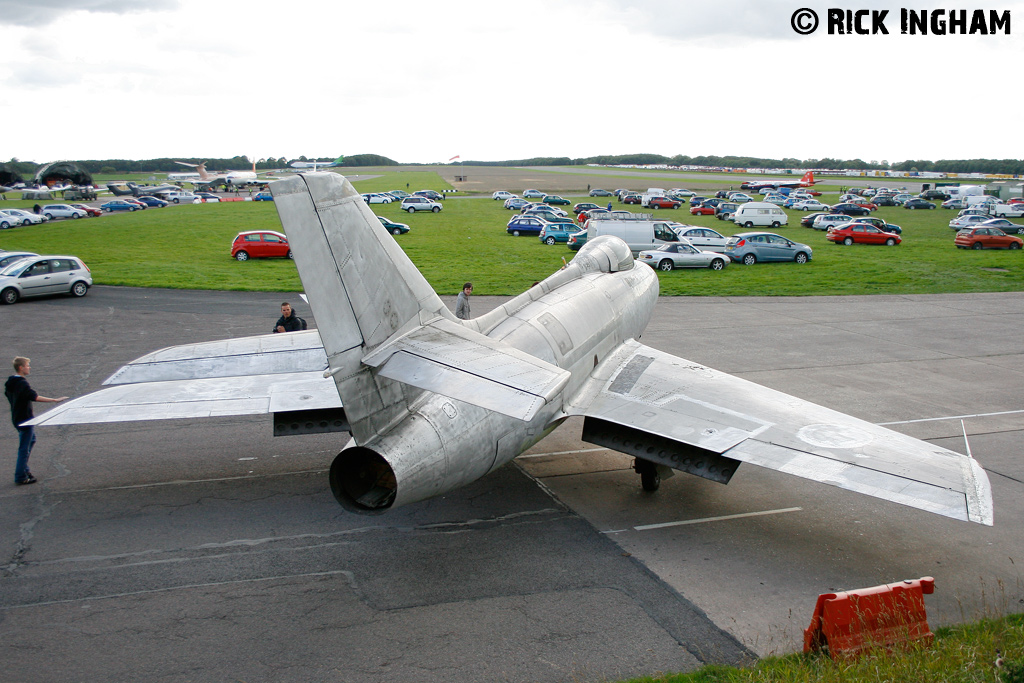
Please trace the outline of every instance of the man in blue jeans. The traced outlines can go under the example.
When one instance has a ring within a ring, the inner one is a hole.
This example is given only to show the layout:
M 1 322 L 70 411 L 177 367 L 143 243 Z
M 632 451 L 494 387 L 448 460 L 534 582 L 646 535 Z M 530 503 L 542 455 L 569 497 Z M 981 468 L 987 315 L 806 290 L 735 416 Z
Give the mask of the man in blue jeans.
M 28 467 L 28 460 L 33 446 L 36 440 L 32 426 L 19 426 L 24 422 L 33 419 L 32 402 L 47 402 L 54 403 L 64 401 L 68 397 L 50 398 L 38 395 L 31 387 L 26 379 L 30 372 L 30 359 L 23 357 L 15 357 L 13 363 L 15 374 L 10 376 L 5 385 L 5 394 L 11 405 L 12 421 L 19 433 L 19 445 L 14 482 L 18 485 L 34 484 L 38 481 L 31 473 Z

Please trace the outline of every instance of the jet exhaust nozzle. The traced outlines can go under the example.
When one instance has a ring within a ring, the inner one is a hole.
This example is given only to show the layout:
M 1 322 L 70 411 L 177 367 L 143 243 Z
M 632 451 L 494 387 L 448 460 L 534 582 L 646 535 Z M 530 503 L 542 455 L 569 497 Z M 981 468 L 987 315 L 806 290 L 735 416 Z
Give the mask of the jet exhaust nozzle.
M 386 459 L 374 450 L 363 447 L 353 447 L 340 452 L 331 465 L 329 477 L 332 492 L 338 502 L 349 511 L 365 514 L 378 514 L 387 511 L 394 503 L 397 492 L 397 479 L 394 471 Z

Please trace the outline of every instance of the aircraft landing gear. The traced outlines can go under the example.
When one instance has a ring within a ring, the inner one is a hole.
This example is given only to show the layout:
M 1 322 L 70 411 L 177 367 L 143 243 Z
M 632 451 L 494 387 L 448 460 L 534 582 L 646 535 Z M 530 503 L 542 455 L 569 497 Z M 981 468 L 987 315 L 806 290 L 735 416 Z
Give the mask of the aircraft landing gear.
M 657 491 L 661 482 L 661 476 L 658 470 L 658 466 L 653 462 L 639 458 L 634 459 L 634 469 L 641 477 L 642 488 L 646 491 L 651 492 Z

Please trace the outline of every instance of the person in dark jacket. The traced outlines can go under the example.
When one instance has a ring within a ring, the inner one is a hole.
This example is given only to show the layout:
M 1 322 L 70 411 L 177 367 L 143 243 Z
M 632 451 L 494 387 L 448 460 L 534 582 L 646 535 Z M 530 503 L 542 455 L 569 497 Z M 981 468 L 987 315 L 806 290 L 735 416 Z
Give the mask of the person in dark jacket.
M 34 418 L 31 402 L 48 402 L 55 403 L 63 401 L 68 397 L 52 398 L 41 396 L 31 388 L 27 380 L 30 370 L 30 359 L 25 357 L 15 357 L 13 363 L 15 374 L 10 376 L 5 385 L 5 395 L 10 403 L 13 423 L 19 434 L 19 444 L 15 474 L 15 483 L 19 485 L 32 484 L 38 481 L 31 473 L 28 467 L 29 456 L 36 440 L 32 426 L 21 426 L 22 423 Z
M 273 332 L 278 333 L 298 331 L 304 329 L 304 321 L 296 315 L 288 302 L 281 303 L 281 316 L 276 323 Z

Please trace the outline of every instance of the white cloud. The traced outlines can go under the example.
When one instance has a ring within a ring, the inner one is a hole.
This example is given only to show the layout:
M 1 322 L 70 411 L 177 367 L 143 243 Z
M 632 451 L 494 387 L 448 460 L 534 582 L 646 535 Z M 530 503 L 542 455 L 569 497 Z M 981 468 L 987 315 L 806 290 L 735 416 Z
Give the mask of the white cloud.
M 113 134 L 93 136 L 24 136 L 6 140 L 0 155 L 28 159 L 251 155 L 255 157 L 379 153 L 403 162 L 445 161 L 452 156 L 489 160 L 638 152 L 881 159 L 1023 156 L 1002 135 L 961 135 L 983 123 L 978 107 L 957 105 L 957 93 L 992 65 L 1017 63 L 1023 50 L 1017 37 L 827 36 L 797 36 L 788 23 L 793 10 L 821 3 L 729 0 L 676 3 L 665 0 L 608 0 L 588 5 L 579 0 L 525 0 L 514 5 L 453 0 L 429 8 L 409 0 L 384 0 L 352 6 L 320 0 L 232 3 L 180 0 L 173 11 L 104 13 L 105 2 L 85 3 L 92 11 L 54 14 L 46 28 L 7 28 L 0 87 L 9 99 L 26 94 L 75 103 L 76 117 Z M 62 124 L 61 107 L 22 108 L 13 113 L 42 130 Z M 950 53 L 970 55 L 970 59 L 947 59 Z M 898 34 L 898 18 L 886 21 Z
M 70 13 L 81 12 L 110 13 L 115 14 L 173 10 L 178 8 L 178 0 L 0 0 L 0 26 L 7 25 L 41 27 L 56 21 Z

